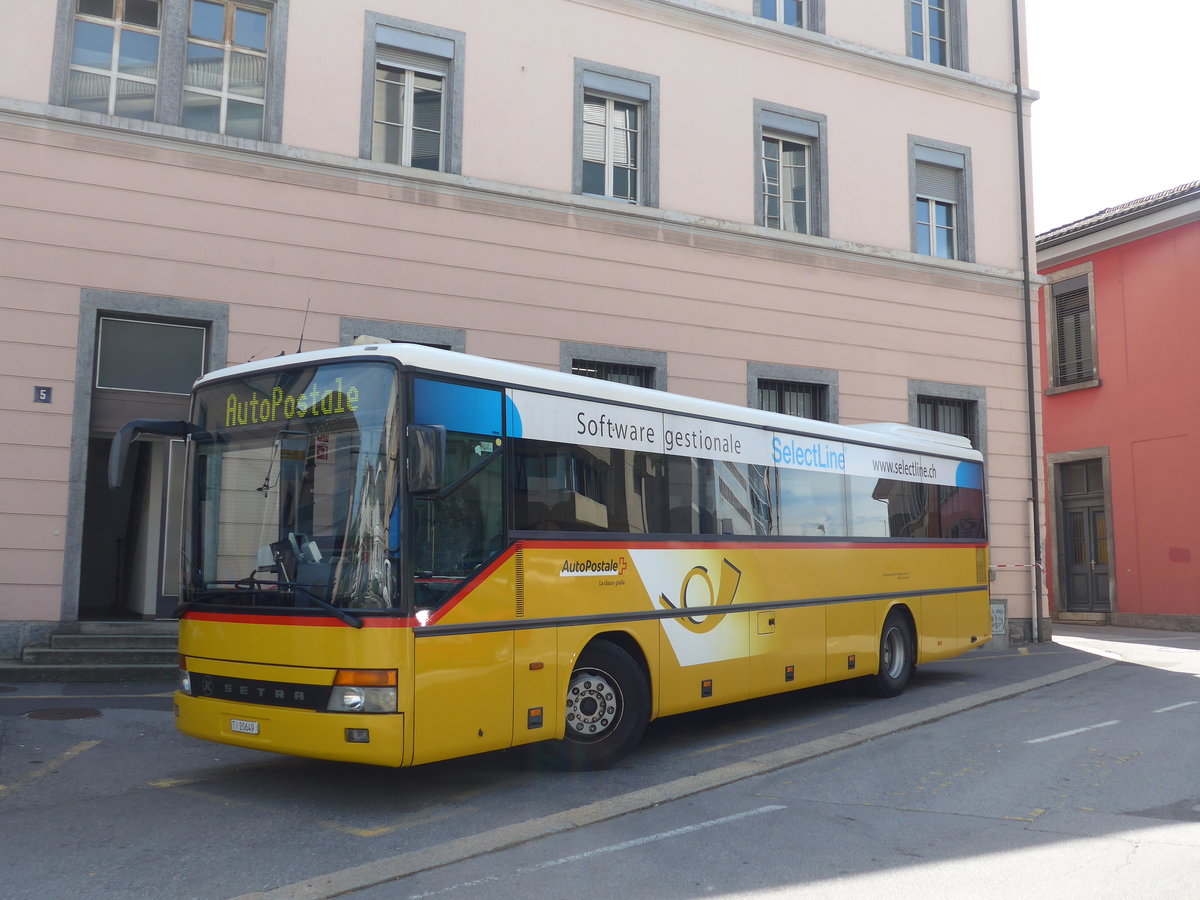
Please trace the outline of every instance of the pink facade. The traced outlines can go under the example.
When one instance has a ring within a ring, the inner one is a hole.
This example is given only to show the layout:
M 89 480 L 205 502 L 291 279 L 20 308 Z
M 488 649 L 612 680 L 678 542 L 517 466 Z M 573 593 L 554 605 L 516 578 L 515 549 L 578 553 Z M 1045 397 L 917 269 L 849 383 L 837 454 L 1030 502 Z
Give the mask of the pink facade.
M 1194 336 L 1200 328 L 1200 185 L 1191 184 L 1106 211 L 1038 237 L 1040 268 L 1051 283 L 1042 291 L 1048 346 L 1043 399 L 1045 447 L 1050 490 L 1050 553 L 1054 611 L 1059 620 L 1101 620 L 1154 627 L 1200 628 L 1200 535 L 1189 511 L 1199 498 L 1194 482 L 1186 473 L 1200 454 L 1200 400 L 1185 382 L 1195 355 Z M 1076 310 L 1087 310 L 1088 328 L 1078 329 L 1082 347 L 1062 337 L 1076 334 Z M 1091 371 L 1071 371 L 1071 356 L 1090 356 Z
M 190 0 L 159 0 L 155 22 L 124 22 L 81 12 L 75 0 L 5 5 L 0 15 L 0 413 L 6 427 L 0 437 L 0 658 L 54 629 L 91 617 L 168 617 L 177 569 L 170 557 L 176 451 L 161 443 L 143 453 L 145 494 L 112 500 L 100 484 L 103 451 L 122 418 L 186 415 L 182 397 L 133 372 L 136 387 L 106 381 L 103 323 L 133 321 L 203 332 L 201 369 L 348 342 L 359 334 L 418 341 L 559 370 L 580 356 L 651 368 L 657 385 L 682 394 L 753 404 L 760 378 L 817 385 L 835 422 L 918 421 L 922 403 L 947 401 L 964 408 L 987 459 L 993 562 L 1025 565 L 1038 554 L 1030 519 L 1030 421 L 1041 412 L 1026 388 L 1027 283 L 1023 272 L 1018 109 L 1026 121 L 1034 94 L 1012 83 L 1011 0 L 952 1 L 951 66 L 910 57 L 907 2 L 810 3 L 806 28 L 766 20 L 754 0 L 712 4 L 678 0 L 518 0 L 503 5 L 427 0 L 213 0 L 247 29 L 226 35 L 249 87 L 242 94 L 186 67 Z M 587 187 L 584 108 L 597 97 L 636 108 L 636 195 L 631 203 Z M 389 119 L 377 93 L 406 73 L 437 85 L 433 157 L 387 158 L 383 133 L 413 128 Z M 769 219 L 763 155 L 771 141 L 805 162 L 788 177 L 806 179 L 807 219 L 788 229 Z M 940 173 L 954 227 L 943 256 L 923 244 L 918 205 L 929 170 Z M 1026 570 L 998 569 L 993 596 L 1006 600 L 1015 637 L 1030 634 L 1035 583 Z M 113 36 L 158 48 L 158 63 L 126 64 L 111 52 Z

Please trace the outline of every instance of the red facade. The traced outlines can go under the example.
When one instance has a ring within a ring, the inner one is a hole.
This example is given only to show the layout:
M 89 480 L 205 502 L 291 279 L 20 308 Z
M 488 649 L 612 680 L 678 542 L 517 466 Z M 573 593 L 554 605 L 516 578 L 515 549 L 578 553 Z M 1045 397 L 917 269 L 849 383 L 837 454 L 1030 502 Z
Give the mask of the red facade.
M 1041 291 L 1043 418 L 1047 484 L 1048 574 L 1052 613 L 1058 621 L 1099 620 L 1119 624 L 1200 630 L 1200 524 L 1192 514 L 1200 505 L 1200 491 L 1191 466 L 1200 467 L 1200 399 L 1194 367 L 1200 360 L 1200 182 L 1103 212 L 1038 237 L 1039 269 L 1051 282 Z

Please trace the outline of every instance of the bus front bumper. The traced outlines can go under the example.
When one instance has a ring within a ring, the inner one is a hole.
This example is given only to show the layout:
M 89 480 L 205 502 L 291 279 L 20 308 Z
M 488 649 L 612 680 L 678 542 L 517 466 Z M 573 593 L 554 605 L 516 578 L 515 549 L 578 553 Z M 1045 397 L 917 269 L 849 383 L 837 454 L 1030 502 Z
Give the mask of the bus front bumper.
M 180 732 L 205 740 L 272 752 L 320 759 L 396 767 L 404 766 L 404 714 L 363 714 L 333 713 L 233 702 L 227 700 L 190 696 L 178 691 L 174 695 L 176 723 Z

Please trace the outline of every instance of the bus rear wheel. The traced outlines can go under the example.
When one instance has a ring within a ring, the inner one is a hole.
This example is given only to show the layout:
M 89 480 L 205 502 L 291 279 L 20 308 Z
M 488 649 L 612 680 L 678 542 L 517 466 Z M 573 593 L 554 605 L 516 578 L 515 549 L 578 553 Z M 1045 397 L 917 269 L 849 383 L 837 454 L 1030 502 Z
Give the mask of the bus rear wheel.
M 563 740 L 542 744 L 543 754 L 552 765 L 568 770 L 585 770 L 606 768 L 631 751 L 641 739 L 649 718 L 649 691 L 643 671 L 627 652 L 611 642 L 600 640 L 589 645 L 581 655 L 570 679 L 565 704 L 565 735 Z
M 876 675 L 867 677 L 863 683 L 868 693 L 880 697 L 895 697 L 901 693 L 911 679 L 915 666 L 915 644 L 911 625 L 907 617 L 900 610 L 894 609 L 887 614 L 881 634 L 878 671 Z

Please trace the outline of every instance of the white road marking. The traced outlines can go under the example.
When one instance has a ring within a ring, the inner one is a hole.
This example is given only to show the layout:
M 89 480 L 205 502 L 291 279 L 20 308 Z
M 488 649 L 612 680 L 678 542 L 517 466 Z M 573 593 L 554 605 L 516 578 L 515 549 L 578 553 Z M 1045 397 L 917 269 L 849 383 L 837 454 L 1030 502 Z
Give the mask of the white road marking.
M 1155 710 L 1152 712 L 1160 713 L 1172 711 L 1192 705 L 1193 705 L 1200 701 L 1187 701 Z
M 495 876 L 457 884 L 439 890 L 410 896 L 408 900 L 417 900 L 498 881 L 505 878 L 528 874 L 548 868 L 580 861 L 602 854 L 616 852 L 692 833 L 716 826 L 730 823 L 766 813 L 786 809 L 783 805 L 773 804 L 751 810 L 650 835 L 529 866 L 518 868 L 503 876 Z
M 1043 737 L 1025 741 L 1025 743 L 1030 744 L 1040 743 L 1071 736 L 1092 730 L 1119 724 L 1119 720 L 1112 720 L 1110 721 L 1101 723 Z

